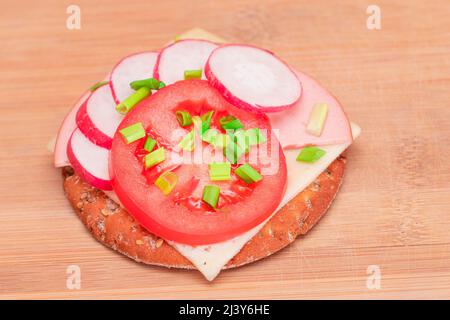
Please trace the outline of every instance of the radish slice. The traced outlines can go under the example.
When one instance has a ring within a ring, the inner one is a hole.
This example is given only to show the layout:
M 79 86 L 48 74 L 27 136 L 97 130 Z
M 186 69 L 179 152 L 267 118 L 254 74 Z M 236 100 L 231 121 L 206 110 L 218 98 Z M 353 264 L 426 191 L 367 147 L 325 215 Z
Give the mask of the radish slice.
M 59 130 L 56 140 L 54 151 L 54 166 L 58 168 L 59 167 L 69 166 L 70 164 L 67 154 L 67 145 L 73 132 L 77 129 L 76 118 L 78 111 L 86 101 L 89 97 L 92 92 L 88 89 L 78 100 L 66 116 Z M 110 75 L 109 74 L 101 81 L 106 81 L 109 79 Z
M 302 93 L 302 86 L 294 71 L 290 69 L 288 65 L 282 61 L 270 52 L 256 47 L 245 45 L 235 45 L 231 44 L 221 46 L 212 52 L 206 64 L 205 71 L 206 76 L 211 85 L 218 89 L 228 101 L 238 107 L 246 109 L 251 111 L 255 110 L 263 112 L 278 112 L 293 106 L 299 100 Z
M 71 164 L 77 174 L 85 181 L 95 187 L 104 190 L 112 190 L 110 178 L 108 170 L 109 156 L 109 150 L 98 146 L 94 144 L 77 128 L 73 133 L 67 146 L 67 154 Z
M 111 149 L 112 139 L 117 128 L 124 117 L 115 110 L 116 105 L 113 99 L 110 86 L 104 85 L 93 92 L 87 101 L 82 105 L 77 114 L 76 121 L 79 129 L 91 141 L 99 146 L 109 149 Z
M 156 62 L 158 56 L 158 52 L 142 52 L 125 57 L 114 67 L 110 77 L 110 85 L 115 103 L 118 104 L 132 94 L 135 91 L 129 86 L 132 81 L 145 79 L 153 77 L 153 72 Z
M 77 127 L 76 121 L 76 117 L 77 113 L 80 108 L 86 101 L 89 97 L 92 91 L 86 91 L 79 99 L 71 110 L 66 116 L 59 130 L 56 140 L 54 151 L 54 166 L 58 168 L 59 167 L 69 166 L 70 164 L 69 160 L 67 156 L 67 145 L 69 141 L 72 134 Z
M 314 79 L 303 73 L 297 71 L 297 75 L 301 82 L 303 87 L 302 97 L 299 101 L 293 108 L 280 113 L 272 114 L 268 115 L 271 121 L 272 129 L 278 130 L 280 143 L 285 149 L 294 148 L 299 148 L 308 145 L 325 145 L 346 143 L 350 143 L 353 139 L 349 121 L 339 102 L 324 88 Z M 306 128 L 311 111 L 316 103 L 326 103 L 328 107 L 328 112 L 321 135 L 317 136 L 312 135 L 307 132 Z
M 178 41 L 162 49 L 160 53 L 155 67 L 154 76 L 161 81 L 168 85 L 180 80 L 184 80 L 184 71 L 189 70 L 196 70 L 201 69 L 204 71 L 205 64 L 210 54 L 218 46 L 214 43 L 206 40 L 198 40 L 189 39 Z M 205 79 L 205 75 L 203 71 L 202 79 Z

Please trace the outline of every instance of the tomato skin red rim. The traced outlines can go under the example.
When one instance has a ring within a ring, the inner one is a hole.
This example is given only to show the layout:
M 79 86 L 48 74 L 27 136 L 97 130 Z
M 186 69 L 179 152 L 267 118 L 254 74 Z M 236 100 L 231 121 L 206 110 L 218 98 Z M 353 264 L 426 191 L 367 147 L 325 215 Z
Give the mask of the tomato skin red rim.
M 278 174 L 265 177 L 255 189 L 255 194 L 240 202 L 230 205 L 228 212 L 193 212 L 182 206 L 176 207 L 171 198 L 163 198 L 160 192 L 156 192 L 155 186 L 146 184 L 142 171 L 141 163 L 133 160 L 136 145 L 126 145 L 120 136 L 116 133 L 110 155 L 109 167 L 112 185 L 117 195 L 124 206 L 137 221 L 150 232 L 164 239 L 192 245 L 202 245 L 225 241 L 245 232 L 265 221 L 277 208 L 284 194 L 287 180 L 286 163 L 284 154 L 274 134 L 270 136 L 278 146 L 278 158 Z M 159 124 L 168 117 L 166 108 L 172 108 L 174 103 L 184 102 L 180 97 L 186 100 L 185 94 L 194 100 L 199 99 L 219 112 L 226 110 L 238 116 L 244 123 L 256 125 L 264 129 L 271 130 L 269 120 L 265 115 L 246 112 L 231 105 L 213 88 L 205 80 L 189 80 L 175 83 L 164 88 L 141 102 L 124 118 L 118 130 L 137 121 L 142 121 L 146 130 L 149 119 Z M 196 167 L 182 164 L 181 175 L 185 180 L 192 177 L 192 173 L 197 174 Z M 164 129 L 173 128 L 174 123 L 161 125 Z M 179 125 L 173 112 L 173 120 L 179 128 Z M 202 168 L 199 174 L 203 174 Z

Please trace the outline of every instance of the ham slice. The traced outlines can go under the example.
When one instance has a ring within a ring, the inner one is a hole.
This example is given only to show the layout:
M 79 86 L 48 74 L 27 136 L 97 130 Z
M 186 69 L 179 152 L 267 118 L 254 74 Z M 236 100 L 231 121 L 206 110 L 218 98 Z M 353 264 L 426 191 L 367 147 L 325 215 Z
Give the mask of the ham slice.
M 353 139 L 350 124 L 348 119 L 340 104 L 333 95 L 324 88 L 315 80 L 309 76 L 300 72 L 296 72 L 303 88 L 302 94 L 300 99 L 292 108 L 282 112 L 267 114 L 276 133 L 278 129 L 279 140 L 283 148 L 287 149 L 300 148 L 309 145 L 326 145 L 346 143 L 350 143 Z M 315 136 L 308 133 L 306 129 L 310 113 L 316 103 L 326 103 L 328 106 L 328 114 L 324 124 L 323 130 L 320 136 Z

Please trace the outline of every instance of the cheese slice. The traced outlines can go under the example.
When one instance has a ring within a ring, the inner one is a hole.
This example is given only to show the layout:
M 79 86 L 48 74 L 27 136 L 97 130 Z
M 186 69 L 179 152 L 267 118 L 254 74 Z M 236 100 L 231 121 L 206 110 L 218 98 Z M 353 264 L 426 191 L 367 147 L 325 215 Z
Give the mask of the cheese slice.
M 241 250 L 243 246 L 255 236 L 263 227 L 272 216 L 316 179 L 351 143 L 339 144 L 323 146 L 320 147 L 327 152 L 324 156 L 314 163 L 307 163 L 295 161 L 299 150 L 285 150 L 288 178 L 286 192 L 277 210 L 264 222 L 250 230 L 232 239 L 222 242 L 209 245 L 193 246 L 169 241 L 170 244 L 181 254 L 191 261 L 207 280 L 212 281 L 220 272 L 227 263 Z M 358 125 L 351 123 L 352 134 L 354 138 L 358 137 L 361 130 Z

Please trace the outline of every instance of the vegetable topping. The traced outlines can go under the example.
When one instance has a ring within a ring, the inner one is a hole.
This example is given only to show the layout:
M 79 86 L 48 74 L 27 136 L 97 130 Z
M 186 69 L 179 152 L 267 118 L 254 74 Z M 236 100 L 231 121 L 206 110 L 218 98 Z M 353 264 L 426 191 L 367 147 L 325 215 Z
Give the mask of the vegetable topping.
M 138 122 L 120 130 L 119 132 L 120 132 L 127 143 L 128 144 L 129 144 L 138 140 L 144 137 L 145 137 L 145 131 L 141 122 Z
M 169 171 L 165 171 L 167 172 L 162 173 L 155 182 L 154 184 L 161 190 L 164 195 L 168 195 L 174 188 L 176 185 L 178 181 L 178 177 L 175 172 Z
M 328 112 L 328 105 L 325 103 L 319 103 L 315 105 L 314 106 L 309 116 L 308 125 L 307 123 L 306 131 L 311 134 L 316 136 L 320 136 L 321 135 Z
M 317 147 L 310 146 L 302 149 L 296 159 L 297 161 L 313 163 L 320 159 L 320 158 L 327 153 L 324 150 Z
M 197 69 L 199 70 L 185 70 L 184 73 L 184 78 L 185 80 L 196 79 L 201 79 L 202 75 L 202 69 Z
M 246 163 L 242 165 L 235 170 L 235 174 L 239 176 L 242 180 L 249 184 L 262 180 L 262 178 L 261 174 L 257 171 L 250 165 Z
M 147 87 L 144 86 L 140 88 L 135 92 L 116 106 L 116 109 L 119 113 L 124 114 L 128 113 L 132 108 L 147 96 L 151 95 L 151 90 Z
M 227 162 L 214 162 L 209 164 L 209 174 L 211 181 L 216 181 L 231 180 L 231 164 Z
M 135 106 L 123 119 L 113 140 L 110 156 L 110 166 L 111 180 L 116 194 L 125 207 L 139 222 L 142 226 L 157 236 L 170 240 L 193 245 L 224 241 L 250 229 L 268 218 L 281 201 L 286 185 L 286 164 L 283 152 L 275 136 L 270 133 L 270 123 L 264 115 L 245 111 L 230 104 L 213 88 L 206 81 L 193 79 L 188 81 L 179 81 L 154 94 Z M 219 121 L 224 118 L 230 121 Z

